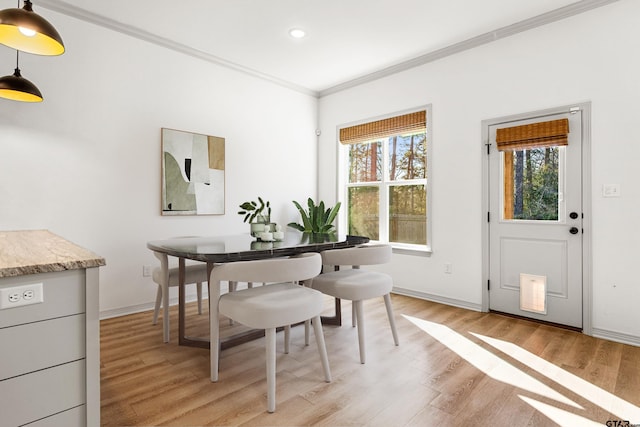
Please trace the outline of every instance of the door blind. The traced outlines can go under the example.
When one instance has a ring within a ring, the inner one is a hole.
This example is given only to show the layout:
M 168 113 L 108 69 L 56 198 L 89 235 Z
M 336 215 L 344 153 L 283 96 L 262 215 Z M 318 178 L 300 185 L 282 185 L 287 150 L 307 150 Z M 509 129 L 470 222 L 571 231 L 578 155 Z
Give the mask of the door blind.
M 517 151 L 535 148 L 543 148 L 557 146 L 564 146 L 568 145 L 569 124 L 567 118 L 562 119 L 535 123 L 507 128 L 497 129 L 496 134 L 496 140 L 498 151 Z

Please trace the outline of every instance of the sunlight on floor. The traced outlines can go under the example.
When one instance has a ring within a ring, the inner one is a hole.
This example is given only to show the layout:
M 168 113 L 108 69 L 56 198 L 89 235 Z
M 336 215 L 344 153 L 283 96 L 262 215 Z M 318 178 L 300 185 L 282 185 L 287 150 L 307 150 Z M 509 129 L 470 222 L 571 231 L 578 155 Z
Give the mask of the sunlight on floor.
M 514 358 L 564 387 L 570 390 L 578 391 L 581 396 L 609 412 L 618 415 L 621 419 L 630 420 L 640 420 L 640 408 L 630 403 L 551 363 L 535 355 L 512 343 L 484 336 L 479 334 L 471 333 L 473 335 L 504 353 Z
M 498 356 L 444 325 L 409 316 L 402 315 L 408 320 L 433 337 L 490 377 L 500 381 L 573 407 L 583 411 L 581 406 L 557 391 L 522 371 Z M 511 343 L 477 334 L 471 333 L 472 335 L 531 368 L 567 389 L 572 391 L 609 412 L 627 420 L 640 420 L 640 408 L 582 379 Z M 562 409 L 519 395 L 522 400 L 558 424 L 565 426 L 588 426 L 601 424 Z
M 599 427 L 603 427 L 602 423 L 593 421 L 589 419 L 569 412 L 524 396 L 519 395 L 518 397 L 553 421 L 562 426 Z
M 495 379 L 543 396 L 547 397 L 582 410 L 582 407 L 546 385 L 516 368 L 504 360 L 447 327 L 443 325 L 408 316 L 403 316 L 448 347 L 484 373 Z

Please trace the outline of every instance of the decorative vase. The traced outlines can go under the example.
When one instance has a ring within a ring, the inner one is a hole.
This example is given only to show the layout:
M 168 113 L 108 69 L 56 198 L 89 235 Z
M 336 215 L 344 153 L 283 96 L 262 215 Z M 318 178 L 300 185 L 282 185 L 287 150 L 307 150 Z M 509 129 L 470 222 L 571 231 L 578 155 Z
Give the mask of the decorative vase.
M 261 233 L 265 231 L 265 224 L 260 222 L 256 222 L 254 223 L 250 223 L 250 233 L 252 237 L 258 237 Z

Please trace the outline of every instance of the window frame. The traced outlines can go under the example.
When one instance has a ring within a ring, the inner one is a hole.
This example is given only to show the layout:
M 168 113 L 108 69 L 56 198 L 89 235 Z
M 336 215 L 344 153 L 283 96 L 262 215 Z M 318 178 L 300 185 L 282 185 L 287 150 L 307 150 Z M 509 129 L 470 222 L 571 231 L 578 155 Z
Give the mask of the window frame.
M 348 230 L 348 188 L 360 186 L 378 186 L 380 190 L 380 213 L 379 240 L 374 241 L 392 244 L 395 253 L 403 253 L 413 255 L 430 255 L 433 249 L 432 204 L 432 176 L 433 140 L 432 125 L 433 119 L 431 103 L 427 105 L 352 122 L 338 125 L 336 129 L 337 161 L 337 200 L 343 203 L 344 209 L 340 210 L 338 217 L 338 230 Z M 415 179 L 399 181 L 389 181 L 388 145 L 386 137 L 382 148 L 384 160 L 382 173 L 383 181 L 375 181 L 349 184 L 348 180 L 349 146 L 340 143 L 340 130 L 343 128 L 385 119 L 419 111 L 426 111 L 426 145 L 427 167 L 425 179 Z M 424 183 L 426 188 L 426 234 L 426 244 L 422 245 L 393 242 L 389 242 L 389 226 L 388 193 L 390 187 L 402 185 L 416 185 Z

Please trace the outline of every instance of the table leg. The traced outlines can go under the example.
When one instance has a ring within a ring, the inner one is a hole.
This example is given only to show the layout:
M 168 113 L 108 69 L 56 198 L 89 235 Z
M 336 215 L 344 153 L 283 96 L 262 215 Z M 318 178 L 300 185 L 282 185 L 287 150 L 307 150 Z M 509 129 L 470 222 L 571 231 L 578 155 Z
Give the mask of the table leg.
M 321 316 L 322 323 L 328 325 L 335 325 L 340 326 L 342 325 L 341 306 L 341 301 L 339 298 L 335 298 L 335 316 Z M 340 266 L 334 266 L 334 271 L 339 271 Z
M 327 325 L 335 325 L 340 326 L 342 325 L 341 306 L 341 301 L 339 298 L 335 298 L 335 316 L 321 316 L 322 324 Z
M 186 307 L 185 272 L 185 258 L 179 258 L 178 292 L 179 292 L 178 304 L 179 336 L 178 345 L 185 346 L 205 348 L 209 348 L 209 340 L 205 338 L 191 337 L 186 337 Z M 208 264 L 209 278 L 210 276 L 210 268 Z
M 212 297 L 211 282 L 211 276 L 214 266 L 214 264 L 210 262 L 207 262 L 207 281 L 208 303 L 209 311 L 208 309 L 209 316 L 211 316 L 212 310 L 212 302 L 214 298 Z
M 179 345 L 185 345 L 185 303 L 185 262 L 184 258 L 179 258 L 179 276 L 178 280 L 179 296 L 178 307 L 179 305 Z

